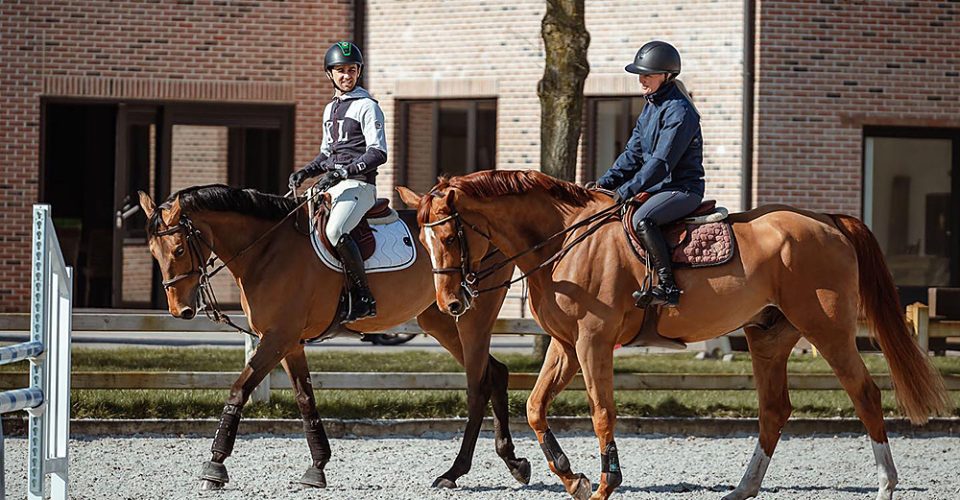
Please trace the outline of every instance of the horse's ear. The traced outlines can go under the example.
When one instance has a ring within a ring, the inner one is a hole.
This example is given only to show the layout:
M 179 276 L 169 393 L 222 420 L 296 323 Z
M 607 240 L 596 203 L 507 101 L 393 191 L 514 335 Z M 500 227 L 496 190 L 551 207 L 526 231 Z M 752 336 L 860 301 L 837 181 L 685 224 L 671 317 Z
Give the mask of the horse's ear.
M 166 226 L 173 226 L 179 223 L 181 212 L 181 207 L 179 201 L 179 195 L 170 203 L 170 208 L 163 212 L 163 221 Z
M 138 191 L 140 205 L 145 214 L 148 219 L 152 217 L 156 209 L 156 206 L 154 202 L 147 193 L 142 191 Z
M 400 196 L 401 200 L 406 204 L 408 208 L 417 209 L 423 196 L 404 186 L 396 186 L 396 190 Z

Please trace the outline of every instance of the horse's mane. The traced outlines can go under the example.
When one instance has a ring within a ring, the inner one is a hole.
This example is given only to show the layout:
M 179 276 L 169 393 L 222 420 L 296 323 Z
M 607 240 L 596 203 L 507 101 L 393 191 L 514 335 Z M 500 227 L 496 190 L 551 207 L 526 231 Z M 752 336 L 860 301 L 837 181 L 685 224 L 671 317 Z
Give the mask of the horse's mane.
M 436 186 L 430 192 L 439 193 L 449 188 L 455 188 L 474 198 L 485 199 L 506 195 L 514 195 L 525 194 L 536 189 L 544 190 L 558 201 L 581 207 L 592 201 L 592 195 L 588 190 L 573 183 L 559 180 L 535 170 L 486 170 L 462 176 L 448 178 L 440 177 Z M 425 203 L 419 207 L 418 216 L 419 221 L 424 223 L 429 221 L 429 204 Z
M 241 214 L 265 219 L 280 220 L 297 207 L 298 202 L 293 199 L 275 195 L 263 193 L 253 189 L 241 189 L 219 184 L 189 187 L 172 194 L 164 203 L 160 205 L 147 222 L 147 233 L 153 235 L 160 229 L 162 222 L 161 215 L 162 209 L 169 209 L 178 196 L 182 213 L 202 211 L 236 212 Z

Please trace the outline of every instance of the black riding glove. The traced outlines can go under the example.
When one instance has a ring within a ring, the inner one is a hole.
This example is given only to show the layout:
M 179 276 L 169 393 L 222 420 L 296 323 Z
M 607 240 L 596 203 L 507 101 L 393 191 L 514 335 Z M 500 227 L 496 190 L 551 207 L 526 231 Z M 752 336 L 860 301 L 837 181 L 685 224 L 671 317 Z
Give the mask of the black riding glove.
M 308 178 L 312 176 L 308 171 L 308 167 L 305 167 L 292 173 L 289 177 L 288 184 L 294 187 L 298 187 Z
M 329 170 L 322 175 L 318 183 L 325 186 L 332 186 L 345 178 L 345 173 L 341 170 Z

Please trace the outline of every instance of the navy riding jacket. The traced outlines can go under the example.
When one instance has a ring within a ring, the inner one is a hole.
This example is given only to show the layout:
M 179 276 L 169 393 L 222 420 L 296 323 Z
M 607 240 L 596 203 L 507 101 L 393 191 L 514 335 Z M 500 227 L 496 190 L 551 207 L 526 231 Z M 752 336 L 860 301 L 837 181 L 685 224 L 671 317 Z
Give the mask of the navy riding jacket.
M 623 153 L 618 157 L 614 164 L 596 183 L 600 187 L 617 191 L 622 199 L 631 198 L 643 192 L 655 193 L 666 190 L 681 190 L 703 195 L 704 189 L 702 151 L 703 141 L 701 132 L 699 112 L 672 80 L 656 92 L 646 97 L 647 101 Z

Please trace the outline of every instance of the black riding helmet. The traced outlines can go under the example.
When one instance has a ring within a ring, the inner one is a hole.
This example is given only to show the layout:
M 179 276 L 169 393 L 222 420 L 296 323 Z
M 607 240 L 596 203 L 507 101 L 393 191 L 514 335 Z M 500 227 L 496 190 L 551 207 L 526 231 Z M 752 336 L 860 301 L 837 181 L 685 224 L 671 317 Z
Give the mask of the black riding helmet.
M 324 62 L 325 70 L 330 71 L 335 65 L 353 64 L 357 64 L 362 71 L 363 63 L 363 58 L 360 50 L 356 45 L 351 42 L 342 41 L 334 44 L 326 51 Z
M 645 75 L 667 73 L 672 78 L 679 74 L 681 70 L 681 60 L 679 52 L 671 44 L 660 41 L 652 41 L 643 45 L 638 51 L 633 62 L 625 67 L 626 71 L 634 74 Z
M 331 72 L 332 68 L 338 65 L 354 64 L 358 64 L 358 77 L 362 74 L 363 66 L 363 59 L 359 48 L 351 42 L 342 41 L 334 44 L 326 52 L 324 60 L 325 71 L 328 77 L 335 88 L 342 92 L 348 91 L 340 88 L 335 81 Z

